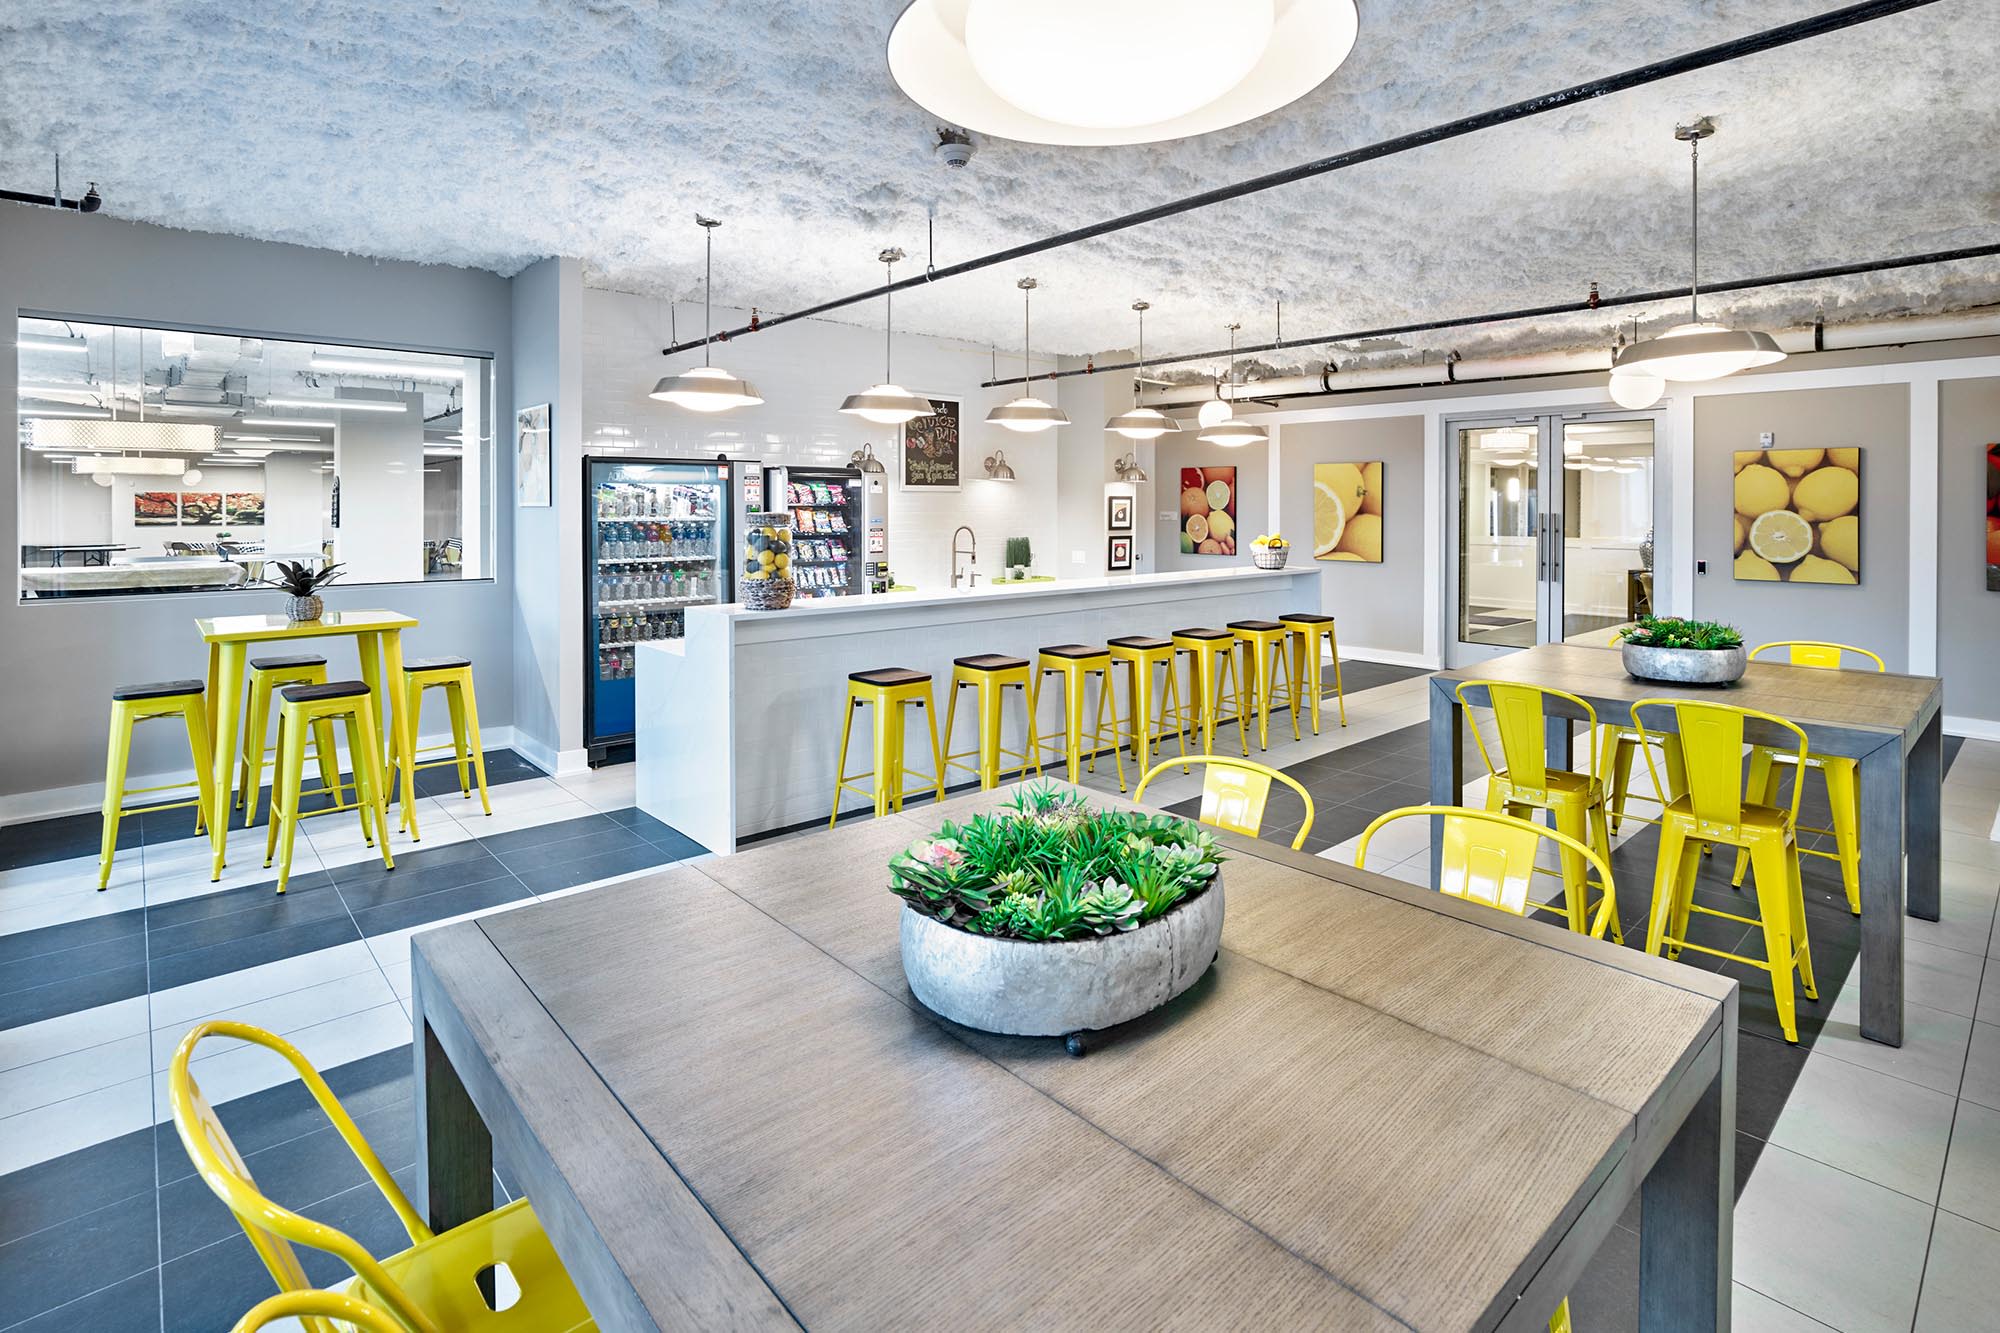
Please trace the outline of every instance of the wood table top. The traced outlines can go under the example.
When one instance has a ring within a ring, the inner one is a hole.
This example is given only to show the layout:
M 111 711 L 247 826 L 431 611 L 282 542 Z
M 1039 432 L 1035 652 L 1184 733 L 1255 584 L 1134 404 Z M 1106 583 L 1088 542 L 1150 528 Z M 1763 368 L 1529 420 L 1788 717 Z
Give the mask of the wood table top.
M 418 936 L 419 981 L 498 1032 L 491 1057 L 516 1084 L 529 1130 L 559 1161 L 582 1140 L 626 1145 L 600 1179 L 577 1167 L 562 1179 L 652 1323 L 668 1327 L 694 1304 L 710 1322 L 769 1323 L 762 1284 L 806 1327 L 968 1326 L 1493 1328 L 1596 1194 L 1634 1189 L 1703 1051 L 1712 1056 L 1733 982 L 1287 850 L 1225 834 L 1227 915 L 1217 967 L 1167 1008 L 1096 1039 L 1086 1059 L 1070 1060 L 1059 1041 L 990 1037 L 947 1024 L 919 1006 L 904 982 L 886 858 L 942 822 L 998 806 L 1005 789 L 720 858 Z M 649 1171 L 673 1188 L 657 1152 L 741 1255 L 685 1262 L 674 1224 L 625 1216 Z M 733 1291 L 692 1299 L 694 1268 Z M 533 999 L 500 1016 L 510 986 Z M 600 1082 L 611 1096 L 553 1092 Z M 522 1051 L 570 1050 L 529 1065 Z

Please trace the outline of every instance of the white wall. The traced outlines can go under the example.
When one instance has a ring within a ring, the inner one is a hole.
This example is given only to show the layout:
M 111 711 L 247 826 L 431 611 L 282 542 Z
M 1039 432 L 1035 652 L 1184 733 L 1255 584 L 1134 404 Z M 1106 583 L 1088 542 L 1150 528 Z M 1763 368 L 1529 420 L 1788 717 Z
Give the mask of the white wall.
M 262 470 L 266 510 L 263 544 L 271 552 L 307 552 L 320 549 L 324 533 L 330 532 L 330 476 L 320 470 L 325 457 L 319 454 L 273 455 L 265 460 Z

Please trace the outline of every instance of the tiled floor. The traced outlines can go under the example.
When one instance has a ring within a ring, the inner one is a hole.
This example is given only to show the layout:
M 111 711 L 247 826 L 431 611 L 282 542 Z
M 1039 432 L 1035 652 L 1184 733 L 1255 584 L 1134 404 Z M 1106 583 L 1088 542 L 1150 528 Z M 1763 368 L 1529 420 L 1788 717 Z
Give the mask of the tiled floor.
M 408 1017 L 409 937 L 421 929 L 642 872 L 699 851 L 673 830 L 633 809 L 630 767 L 554 782 L 509 754 L 493 756 L 493 816 L 460 799 L 447 771 L 423 774 L 422 844 L 396 837 L 397 870 L 386 873 L 344 815 L 310 822 L 300 840 L 290 893 L 278 900 L 261 865 L 262 827 L 232 836 L 231 870 L 214 886 L 185 812 L 128 821 L 111 889 L 94 893 L 95 815 L 0 830 L 0 1329 L 222 1329 L 271 1287 L 242 1233 L 192 1173 L 166 1114 L 163 1070 L 186 1027 L 205 1016 L 237 1017 L 284 1033 L 321 1067 L 386 1161 L 406 1177 L 415 1157 Z M 1736 1326 L 1745 1329 L 1998 1328 L 1991 1275 L 2000 1265 L 2000 981 L 1989 977 L 2000 844 L 1986 840 L 2000 796 L 2000 745 L 1969 743 L 1953 755 L 1947 784 L 1946 921 L 1909 924 L 1909 1044 L 1895 1051 L 1858 1038 L 1851 973 L 1857 936 L 1829 862 L 1807 861 L 1813 943 L 1823 999 L 1802 1007 L 1799 1046 L 1778 1039 L 1767 986 L 1745 969 L 1740 1074 Z M 1344 861 L 1375 814 L 1426 799 L 1426 706 L 1421 672 L 1347 662 L 1348 727 L 1328 708 L 1320 737 L 1274 736 L 1267 756 L 1312 790 L 1318 810 L 1307 848 Z M 197 1073 L 263 1188 L 382 1251 L 405 1244 L 392 1215 L 288 1072 L 253 1051 L 219 1050 L 200 1060 Z M 1579 1330 L 1636 1326 L 1637 1214 L 1601 1253 L 1574 1301 Z M 1614 859 L 1628 940 L 1642 939 L 1654 833 L 1629 825 Z M 1428 876 L 1428 829 L 1417 820 L 1388 828 L 1370 850 L 1371 867 L 1417 881 Z M 1186 808 L 1200 781 L 1170 771 L 1147 794 L 1147 804 Z M 1277 797 L 1266 836 L 1291 839 L 1300 812 Z M 1724 872 L 1708 868 L 1702 893 L 1717 903 L 1731 895 Z M 315 1280 L 335 1281 L 340 1266 L 315 1258 L 307 1266 Z M 1111 768 L 1088 780 L 1115 791 Z

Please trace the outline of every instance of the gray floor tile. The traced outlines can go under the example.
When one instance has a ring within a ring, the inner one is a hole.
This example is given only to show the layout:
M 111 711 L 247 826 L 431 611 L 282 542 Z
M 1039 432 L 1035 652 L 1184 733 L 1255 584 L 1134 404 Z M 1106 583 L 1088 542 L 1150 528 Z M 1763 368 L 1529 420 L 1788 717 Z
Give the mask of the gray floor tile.
M 2000 1229 L 2000 1111 L 1970 1102 L 1960 1102 L 1957 1108 L 1939 1203 L 1943 1209 Z
M 1984 960 L 1969 953 L 1905 939 L 1905 995 L 1910 1001 L 1949 1013 L 1971 1017 L 1977 1007 L 1982 975 L 1985 970 Z
M 1916 1333 L 1990 1333 L 2000 1322 L 2000 1309 L 1996 1308 L 1994 1274 L 2000 1271 L 2000 1232 L 1944 1211 L 1937 1215 L 1914 1329 Z
M 1904 1044 L 1895 1048 L 1862 1037 L 1859 1030 L 1859 978 L 1842 988 L 1816 1040 L 1814 1052 L 1822 1053 L 1943 1092 L 1959 1095 L 1960 1079 L 1965 1074 L 1967 1043 L 1972 1034 L 1973 1020 L 1912 1003 L 1905 1003 Z M 2000 1048 L 1996 1048 L 1995 1098 L 2000 1098 Z
M 1974 1015 L 1981 1023 L 2000 1024 L 2000 967 L 1989 966 L 1985 969 Z
M 2000 1109 L 2000 1024 L 1973 1023 L 1970 1046 L 1963 1074 L 1963 1083 L 1959 1093 L 1962 1098 L 1995 1109 Z
M 1769 1142 L 1926 1202 L 1936 1201 L 1951 1135 L 1955 1100 L 1952 1096 L 1816 1053 L 1806 1061 L 1771 1134 Z
M 1732 1333 L 1822 1333 L 1828 1326 L 1737 1282 L 1732 1293 Z

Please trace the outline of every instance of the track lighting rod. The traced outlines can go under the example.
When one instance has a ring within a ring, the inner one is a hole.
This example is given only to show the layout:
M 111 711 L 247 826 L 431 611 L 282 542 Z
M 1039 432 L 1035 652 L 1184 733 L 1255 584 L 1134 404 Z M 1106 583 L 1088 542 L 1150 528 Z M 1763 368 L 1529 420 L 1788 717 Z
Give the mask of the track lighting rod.
M 1611 296 L 1594 293 L 1585 299 L 1519 309 L 1305 337 L 1235 347 L 1237 356 L 1533 318 L 1586 313 L 1594 310 L 1685 299 L 1689 290 L 1684 286 Z M 1703 294 L 1723 293 L 1760 287 L 1781 286 L 1882 271 L 2000 255 L 2000 242 L 1984 245 L 1824 267 L 1729 281 L 1703 283 Z M 1175 356 L 1148 355 L 1144 362 L 1134 361 L 1047 372 L 1037 379 L 1054 379 L 1224 358 L 1232 354 L 1224 348 Z M 1010 380 L 988 380 L 982 388 L 1015 382 Z
M 1534 116 L 1560 108 L 1722 64 L 1933 4 L 1939 0 L 1867 0 L 1859 3 L 1778 26 L 1560 90 L 1143 209 L 951 265 L 940 267 L 891 285 L 890 291 L 909 289 L 1081 242 Z M 716 333 L 701 341 L 678 342 L 662 350 L 667 356 L 822 314 L 880 297 L 884 289 L 873 288 L 794 311 L 760 318 L 756 323 Z

